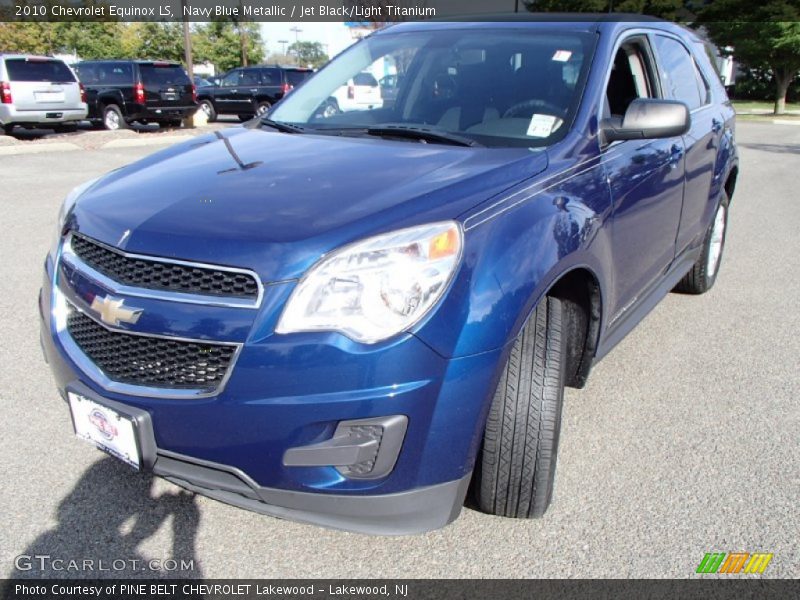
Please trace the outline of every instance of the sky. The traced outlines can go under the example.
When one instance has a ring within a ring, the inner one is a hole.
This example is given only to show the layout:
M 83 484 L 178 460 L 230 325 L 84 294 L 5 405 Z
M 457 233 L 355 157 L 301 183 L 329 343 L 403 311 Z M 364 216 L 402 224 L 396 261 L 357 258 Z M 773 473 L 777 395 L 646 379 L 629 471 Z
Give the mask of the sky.
M 321 42 L 331 58 L 349 46 L 355 41 L 351 34 L 350 29 L 340 22 L 304 22 L 272 22 L 262 23 L 261 30 L 268 54 L 274 52 L 282 52 L 284 47 L 278 40 L 286 40 L 286 48 L 296 39 L 300 41 Z M 295 26 L 302 31 L 296 32 L 292 31 Z

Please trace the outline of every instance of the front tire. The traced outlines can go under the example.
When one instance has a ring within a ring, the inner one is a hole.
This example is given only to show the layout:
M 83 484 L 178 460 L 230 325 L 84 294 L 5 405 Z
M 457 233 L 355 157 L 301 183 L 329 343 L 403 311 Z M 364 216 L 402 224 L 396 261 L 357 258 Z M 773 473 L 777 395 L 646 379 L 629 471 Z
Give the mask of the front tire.
M 261 116 L 265 114 L 272 107 L 271 103 L 266 101 L 262 101 L 257 104 L 255 111 L 255 116 Z
M 204 112 L 209 123 L 213 122 L 217 120 L 217 113 L 213 104 L 209 99 L 205 99 L 200 102 L 199 109 Z
M 720 267 L 725 241 L 729 200 L 727 194 L 724 190 L 713 220 L 707 232 L 701 255 L 691 269 L 677 285 L 675 291 L 691 294 L 703 294 L 713 287 Z
M 518 518 L 537 518 L 543 516 L 551 501 L 554 485 L 565 379 L 566 338 L 563 334 L 562 305 L 558 299 L 548 297 L 541 302 L 525 327 L 515 341 L 497 387 L 488 418 L 474 486 L 480 508 L 484 511 L 495 515 Z

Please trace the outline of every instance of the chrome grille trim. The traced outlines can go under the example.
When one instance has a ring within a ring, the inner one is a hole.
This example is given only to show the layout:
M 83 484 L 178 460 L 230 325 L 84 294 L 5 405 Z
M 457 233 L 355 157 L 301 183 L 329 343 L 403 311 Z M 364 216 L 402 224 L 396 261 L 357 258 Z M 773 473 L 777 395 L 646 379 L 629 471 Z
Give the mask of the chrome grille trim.
M 264 286 L 259 276 L 252 270 L 188 261 L 176 260 L 125 252 L 93 239 L 92 242 L 127 258 L 182 266 L 245 274 L 254 278 L 258 288 L 257 298 L 242 298 L 205 294 L 199 294 L 131 286 L 119 282 L 101 273 L 85 262 L 74 252 L 71 244 L 74 233 L 70 231 L 62 241 L 60 258 L 82 274 L 116 295 L 121 295 L 218 307 L 241 308 L 259 308 L 264 294 Z
M 209 344 L 230 346 L 236 348 L 224 376 L 215 388 L 184 389 L 143 386 L 115 381 L 109 377 L 88 357 L 72 338 L 65 325 L 60 329 L 56 323 L 56 337 L 69 357 L 83 372 L 104 389 L 110 392 L 142 397 L 189 400 L 213 397 L 223 392 L 234 370 L 243 346 L 241 343 L 213 341 L 191 338 L 136 332 L 109 326 L 96 318 L 91 313 L 67 299 L 58 287 L 53 287 L 53 301 L 54 311 L 57 304 L 62 304 L 64 310 L 76 310 L 96 323 L 111 332 L 144 337 L 199 344 Z

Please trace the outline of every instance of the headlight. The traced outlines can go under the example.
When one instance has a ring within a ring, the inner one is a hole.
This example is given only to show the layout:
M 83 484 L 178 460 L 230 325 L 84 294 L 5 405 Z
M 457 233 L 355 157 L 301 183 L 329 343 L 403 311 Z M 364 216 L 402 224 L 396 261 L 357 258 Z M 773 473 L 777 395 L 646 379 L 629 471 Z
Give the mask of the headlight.
M 375 343 L 408 329 L 425 316 L 443 295 L 460 261 L 463 243 L 461 227 L 455 222 L 448 221 L 405 229 L 367 239 L 342 248 L 323 258 L 305 275 L 291 295 L 276 328 L 277 333 L 308 331 L 338 331 L 359 342 Z
M 96 183 L 100 178 L 98 177 L 77 186 L 70 191 L 62 202 L 58 215 L 54 242 L 51 248 L 51 256 L 55 259 L 61 239 L 66 220 L 80 196 L 88 189 Z

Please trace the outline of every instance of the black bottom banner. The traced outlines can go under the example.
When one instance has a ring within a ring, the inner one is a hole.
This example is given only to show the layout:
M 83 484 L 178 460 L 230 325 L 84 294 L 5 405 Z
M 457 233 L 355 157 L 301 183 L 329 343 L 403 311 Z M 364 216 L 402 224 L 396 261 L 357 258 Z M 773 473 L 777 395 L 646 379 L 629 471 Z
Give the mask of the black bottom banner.
M 296 580 L 90 580 L 65 579 L 57 580 L 2 580 L 0 597 L 9 600 L 32 600 L 56 598 L 67 600 L 115 600 L 119 599 L 168 600 L 196 599 L 211 600 L 255 600 L 309 598 L 321 600 L 426 599 L 452 598 L 460 600 L 557 598 L 562 599 L 629 599 L 692 598 L 713 599 L 800 598 L 800 580 L 724 579 L 716 578 L 700 580 L 522 580 Z

